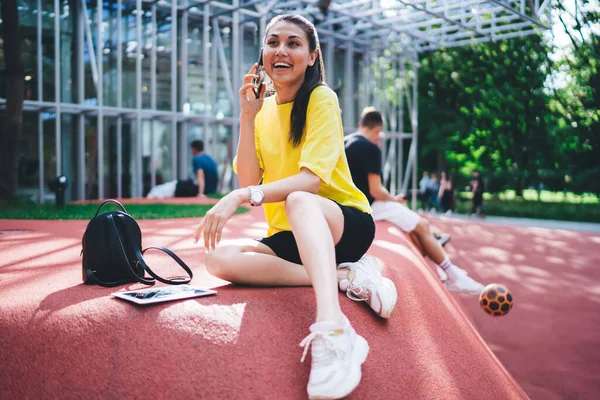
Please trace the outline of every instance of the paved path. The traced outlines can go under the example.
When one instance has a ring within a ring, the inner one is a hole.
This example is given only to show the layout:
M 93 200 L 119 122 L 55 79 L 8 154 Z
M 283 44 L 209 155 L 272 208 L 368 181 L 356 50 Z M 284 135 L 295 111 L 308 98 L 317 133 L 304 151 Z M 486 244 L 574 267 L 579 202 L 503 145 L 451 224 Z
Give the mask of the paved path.
M 576 222 L 570 221 L 550 220 L 546 220 L 523 218 L 519 218 L 495 216 L 486 216 L 484 219 L 473 216 L 469 216 L 464 214 L 453 214 L 449 215 L 441 214 L 425 214 L 429 216 L 442 219 L 455 219 L 467 221 L 474 221 L 486 224 L 506 225 L 522 227 L 536 227 L 554 229 L 572 230 L 573 231 L 600 233 L 600 223 Z

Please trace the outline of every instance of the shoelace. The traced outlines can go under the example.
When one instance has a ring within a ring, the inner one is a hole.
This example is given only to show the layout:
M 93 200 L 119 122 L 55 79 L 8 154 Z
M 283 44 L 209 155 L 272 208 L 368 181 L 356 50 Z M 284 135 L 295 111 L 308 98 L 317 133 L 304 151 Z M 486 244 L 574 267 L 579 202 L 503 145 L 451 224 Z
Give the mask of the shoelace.
M 346 291 L 347 297 L 354 301 L 369 301 L 371 293 L 369 291 L 366 287 L 359 284 L 355 285 L 351 282 L 348 287 Z
M 300 362 L 304 362 L 309 348 L 312 343 L 313 351 L 316 347 L 317 351 L 312 352 L 313 358 L 312 360 L 314 364 L 329 364 L 331 361 L 331 354 L 333 353 L 338 357 L 342 357 L 340 351 L 334 343 L 332 337 L 340 334 L 344 330 L 332 330 L 334 331 L 322 332 L 318 331 L 312 332 L 301 341 L 299 345 L 304 348 L 303 354 Z M 312 342 L 316 339 L 323 339 L 316 342 Z
M 367 268 L 361 268 L 362 273 L 367 277 L 359 282 L 355 283 L 356 277 L 356 273 L 354 273 L 354 279 L 350 280 L 350 282 L 346 292 L 347 297 L 355 301 L 364 301 L 369 302 L 371 294 L 367 287 L 368 285 L 373 284 L 377 285 L 376 281 L 371 275 L 371 271 Z

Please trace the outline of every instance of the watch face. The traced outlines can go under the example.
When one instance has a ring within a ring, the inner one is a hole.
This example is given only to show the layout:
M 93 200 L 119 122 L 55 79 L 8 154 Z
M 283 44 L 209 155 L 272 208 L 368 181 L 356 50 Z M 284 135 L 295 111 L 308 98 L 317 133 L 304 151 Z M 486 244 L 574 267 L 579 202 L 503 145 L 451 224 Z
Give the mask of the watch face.
M 262 201 L 262 197 L 260 193 L 256 191 L 252 191 L 250 197 L 252 201 L 253 202 L 258 203 Z

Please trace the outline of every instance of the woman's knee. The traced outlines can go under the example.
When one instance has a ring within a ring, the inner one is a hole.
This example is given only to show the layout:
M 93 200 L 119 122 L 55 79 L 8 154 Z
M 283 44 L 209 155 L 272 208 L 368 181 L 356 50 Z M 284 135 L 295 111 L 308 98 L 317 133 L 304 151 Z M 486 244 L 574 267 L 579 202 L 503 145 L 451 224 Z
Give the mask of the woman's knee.
M 304 225 L 304 221 L 316 214 L 320 214 L 325 218 L 334 240 L 334 243 L 338 243 L 344 231 L 344 215 L 341 209 L 335 202 L 313 193 L 302 191 L 297 191 L 289 194 L 285 202 L 285 211 L 293 230 L 299 227 L 298 223 Z
M 292 214 L 299 212 L 305 208 L 314 205 L 316 195 L 308 192 L 302 191 L 295 191 L 288 195 L 285 201 L 285 210 L 288 217 Z
M 231 276 L 231 272 L 233 268 L 233 264 L 232 261 L 234 257 L 240 251 L 236 247 L 228 245 L 224 245 L 220 246 L 217 246 L 215 250 L 205 253 L 205 265 L 208 272 L 212 275 L 221 279 L 230 280 Z

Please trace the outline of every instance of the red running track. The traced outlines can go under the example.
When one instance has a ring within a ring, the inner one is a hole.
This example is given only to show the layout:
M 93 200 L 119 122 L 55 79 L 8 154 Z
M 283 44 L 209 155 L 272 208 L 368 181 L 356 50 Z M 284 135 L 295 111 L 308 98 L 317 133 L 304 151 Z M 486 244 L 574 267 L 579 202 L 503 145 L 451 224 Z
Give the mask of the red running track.
M 441 230 L 451 234 L 452 238 L 446 247 L 454 262 L 469 271 L 470 275 L 485 284 L 499 282 L 506 284 L 514 294 L 515 304 L 509 315 L 495 319 L 480 311 L 478 304 L 467 297 L 461 296 L 460 301 L 473 319 L 473 323 L 488 345 L 532 399 L 548 400 L 561 399 L 600 399 L 600 234 L 577 232 L 557 229 L 514 227 L 445 219 L 435 219 L 431 221 Z
M 174 249 L 195 271 L 195 285 L 217 287 L 218 296 L 163 304 L 142 308 L 111 298 L 112 289 L 81 285 L 79 252 L 86 221 L 22 221 L 0 220 L 0 229 L 31 229 L 32 233 L 0 236 L 0 398 L 134 398 L 271 399 L 303 399 L 310 363 L 300 363 L 301 350 L 298 346 L 314 317 L 314 302 L 311 288 L 249 288 L 232 286 L 209 276 L 202 267 L 202 248 L 191 240 L 197 221 L 190 219 L 140 221 L 144 237 L 144 246 L 161 245 Z M 372 349 L 363 369 L 363 380 L 351 399 L 519 399 L 528 397 L 478 335 L 477 328 L 503 363 L 532 398 L 593 398 L 599 384 L 593 372 L 598 363 L 598 314 L 586 313 L 598 304 L 598 273 L 593 273 L 599 257 L 588 249 L 600 239 L 592 235 L 551 232 L 552 240 L 541 231 L 440 221 L 439 225 L 454 235 L 448 247 L 456 262 L 486 282 L 502 280 L 515 292 L 516 303 L 510 315 L 495 320 L 478 310 L 475 298 L 448 294 L 438 282 L 431 266 L 405 237 L 387 224 L 379 224 L 376 241 L 370 252 L 386 262 L 385 273 L 396 282 L 400 294 L 399 309 L 390 321 L 381 321 L 364 306 L 341 296 L 342 308 L 360 334 L 365 335 Z M 234 217 L 227 226 L 226 237 L 261 236 L 265 231 L 261 210 Z M 547 269 L 548 259 L 528 259 L 534 253 L 523 248 L 529 246 L 544 246 L 545 257 L 556 257 L 555 269 L 561 267 L 567 281 L 554 283 L 556 290 L 549 286 L 554 275 Z M 174 271 L 174 266 L 156 253 L 147 260 L 165 274 Z M 538 292 L 524 290 L 526 285 L 535 283 Z M 561 250 L 570 262 L 558 263 Z M 577 285 L 577 290 L 565 291 L 566 283 Z M 551 301 L 555 308 L 546 312 Z M 499 260 L 503 253 L 509 261 Z M 524 256 L 520 263 L 510 262 Z M 120 290 L 140 287 L 135 285 Z

